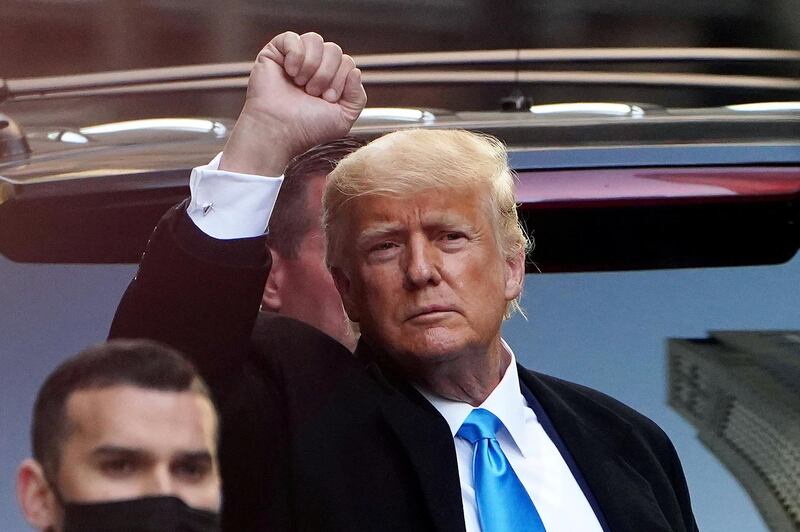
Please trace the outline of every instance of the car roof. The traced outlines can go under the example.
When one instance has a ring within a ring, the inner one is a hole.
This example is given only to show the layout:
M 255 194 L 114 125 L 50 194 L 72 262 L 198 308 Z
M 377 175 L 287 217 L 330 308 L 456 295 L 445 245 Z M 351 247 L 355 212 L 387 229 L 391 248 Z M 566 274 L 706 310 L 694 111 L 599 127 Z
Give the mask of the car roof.
M 510 166 L 519 174 L 518 198 L 522 217 L 538 242 L 528 271 L 578 271 L 773 263 L 788 260 L 798 249 L 798 198 L 800 194 L 800 102 L 792 99 L 703 108 L 672 108 L 632 102 L 571 102 L 535 106 L 513 91 L 509 98 L 513 111 L 460 111 L 407 107 L 366 108 L 351 133 L 368 140 L 401 128 L 459 128 L 494 135 L 508 146 Z M 222 149 L 233 124 L 233 119 L 186 116 L 147 117 L 85 125 L 36 120 L 32 126 L 18 125 L 12 116 L 0 115 L 0 169 L 0 252 L 15 260 L 30 262 L 136 262 L 158 216 L 186 195 L 189 170 L 209 160 Z M 174 90 L 155 84 L 116 87 L 119 76 L 90 75 L 64 81 L 49 79 L 2 84 L 26 94 L 84 99 L 104 90 Z M 737 243 L 743 231 L 760 244 L 745 251 Z M 239 74 L 243 65 L 220 65 L 214 72 Z M 446 54 L 425 61 L 452 63 L 454 57 Z M 151 79 L 140 72 L 130 77 L 138 84 Z M 420 58 L 402 56 L 400 63 L 407 66 Z M 74 94 L 76 86 L 89 91 L 88 97 Z M 187 75 L 195 76 L 196 68 L 188 66 Z M 176 74 L 159 71 L 155 77 Z M 373 57 L 373 65 L 385 63 Z
M 796 149 L 800 144 L 800 102 L 775 102 L 752 108 L 660 109 L 618 103 L 588 102 L 576 108 L 575 104 L 549 105 L 546 113 L 532 112 L 459 112 L 406 108 L 368 108 L 352 130 L 352 134 L 369 140 L 395 130 L 407 128 L 460 128 L 490 134 L 501 139 L 507 146 L 515 169 L 642 164 L 630 159 L 630 153 L 641 147 L 660 147 L 665 154 L 670 146 L 679 146 L 688 164 L 733 164 L 765 162 L 780 163 L 796 160 Z M 54 126 L 27 128 L 24 135 L 31 151 L 23 157 L 0 158 L 0 178 L 5 183 L 26 184 L 190 168 L 204 162 L 223 147 L 233 123 L 230 119 L 163 117 L 155 119 L 132 120 L 74 128 Z M 595 158 L 612 152 L 615 147 L 626 151 L 629 156 L 615 160 L 580 161 L 574 157 L 583 149 L 591 149 Z M 738 158 L 731 154 L 737 150 L 711 150 L 714 145 L 738 146 L 749 153 Z M 570 153 L 573 158 L 569 164 L 547 153 Z M 775 147 L 768 153 L 759 153 L 759 147 Z

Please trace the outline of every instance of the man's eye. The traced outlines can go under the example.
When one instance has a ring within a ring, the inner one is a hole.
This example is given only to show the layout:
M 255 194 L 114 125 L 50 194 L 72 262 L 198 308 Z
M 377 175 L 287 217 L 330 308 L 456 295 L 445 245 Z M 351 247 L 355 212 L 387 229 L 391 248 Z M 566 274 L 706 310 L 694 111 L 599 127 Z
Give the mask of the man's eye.
M 466 236 L 464 233 L 455 231 L 445 233 L 442 237 L 444 244 L 451 247 L 457 245 L 459 245 L 466 241 Z
M 386 250 L 391 249 L 396 245 L 392 242 L 386 241 L 388 242 L 382 242 L 376 245 L 371 249 L 374 251 L 382 251 Z
M 117 460 L 113 460 L 101 463 L 101 470 L 106 474 L 110 476 L 126 476 L 132 473 L 136 470 L 136 464 L 130 460 L 124 459 Z
M 172 469 L 173 474 L 187 481 L 197 481 L 206 477 L 210 471 L 211 467 L 208 463 L 187 462 L 185 463 L 179 463 L 174 465 Z

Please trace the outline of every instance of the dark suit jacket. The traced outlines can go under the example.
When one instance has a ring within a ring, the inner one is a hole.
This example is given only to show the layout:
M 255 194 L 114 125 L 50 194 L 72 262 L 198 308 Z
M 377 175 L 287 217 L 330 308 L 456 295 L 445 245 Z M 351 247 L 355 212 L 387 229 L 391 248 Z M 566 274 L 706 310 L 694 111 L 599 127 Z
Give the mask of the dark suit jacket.
M 329 337 L 305 324 L 277 315 L 258 314 L 258 304 L 270 263 L 262 238 L 218 242 L 200 233 L 179 205 L 165 216 L 152 236 L 138 272 L 124 296 L 112 326 L 112 337 L 150 337 L 173 345 L 190 355 L 212 388 L 221 414 L 221 457 L 224 501 L 223 526 L 229 530 L 464 531 L 464 522 L 453 439 L 444 418 L 412 387 L 388 370 L 380 352 L 361 342 L 354 356 Z M 652 421 L 597 391 L 520 368 L 520 377 L 545 410 L 594 495 L 612 532 L 696 531 L 683 471 L 669 439 Z

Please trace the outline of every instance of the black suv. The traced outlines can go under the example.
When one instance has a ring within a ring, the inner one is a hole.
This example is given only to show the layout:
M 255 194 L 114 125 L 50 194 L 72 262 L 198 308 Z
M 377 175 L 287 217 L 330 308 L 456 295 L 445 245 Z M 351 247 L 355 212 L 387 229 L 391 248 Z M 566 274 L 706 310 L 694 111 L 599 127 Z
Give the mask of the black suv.
M 708 329 L 800 329 L 800 262 L 794 257 L 800 245 L 800 78 L 769 75 L 770 65 L 800 64 L 800 52 L 751 50 L 519 50 L 361 57 L 367 89 L 398 85 L 431 88 L 464 84 L 498 87 L 503 97 L 495 111 L 466 111 L 403 107 L 367 108 L 352 133 L 370 139 L 401 127 L 464 128 L 496 135 L 508 145 L 511 163 L 519 177 L 517 192 L 523 218 L 537 245 L 529 258 L 525 304 L 530 321 L 515 317 L 503 333 L 513 346 L 530 346 L 517 355 L 524 364 L 610 392 L 657 420 L 673 438 L 684 464 L 701 530 L 755 530 L 762 526 L 755 507 L 770 526 L 798 526 L 799 494 L 780 487 L 797 485 L 800 441 L 795 427 L 784 427 L 781 449 L 787 448 L 786 471 L 765 471 L 747 450 L 723 449 L 687 404 L 704 404 L 714 386 L 684 389 L 703 372 L 666 362 L 663 343 L 666 337 L 690 337 L 717 344 L 724 335 L 705 337 Z M 190 168 L 208 162 L 224 145 L 236 115 L 209 117 L 202 113 L 135 117 L 87 124 L 72 108 L 145 96 L 171 102 L 190 94 L 243 90 L 249 65 L 236 63 L 52 78 L 0 81 L 0 201 L 0 253 L 12 262 L 0 259 L 0 295 L 6 294 L 0 328 L 2 373 L 13 376 L 6 390 L 12 403 L 35 388 L 55 357 L 103 338 L 114 307 L 157 220 L 166 209 L 187 195 Z M 748 96 L 745 100 L 704 108 L 671 108 L 652 103 L 588 101 L 532 105 L 524 95 L 539 85 L 586 85 L 601 96 L 605 87 L 667 86 Z M 689 66 L 721 62 L 767 65 L 767 75 L 730 75 L 695 72 L 619 71 L 620 65 L 673 62 Z M 13 446 L 12 466 L 26 453 L 25 423 L 16 416 L 1 423 Z M 540 70 L 550 64 L 614 64 L 615 70 Z M 698 444 L 695 430 L 665 405 L 668 390 L 672 406 L 699 431 L 705 447 Z M 719 413 L 718 433 L 725 433 L 724 416 Z M 768 415 L 755 411 L 771 431 Z

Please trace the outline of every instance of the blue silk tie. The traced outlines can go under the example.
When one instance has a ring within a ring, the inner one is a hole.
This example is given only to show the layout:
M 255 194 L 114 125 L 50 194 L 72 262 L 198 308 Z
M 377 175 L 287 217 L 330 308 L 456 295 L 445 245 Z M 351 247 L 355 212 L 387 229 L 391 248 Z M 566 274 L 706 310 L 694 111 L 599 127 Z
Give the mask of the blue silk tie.
M 473 475 L 478 514 L 482 532 L 514 532 L 527 531 L 544 532 L 545 528 L 535 507 L 521 482 L 512 468 L 496 439 L 496 433 L 503 426 L 501 421 L 486 409 L 475 409 L 467 418 L 458 431 L 457 436 L 473 444 Z

